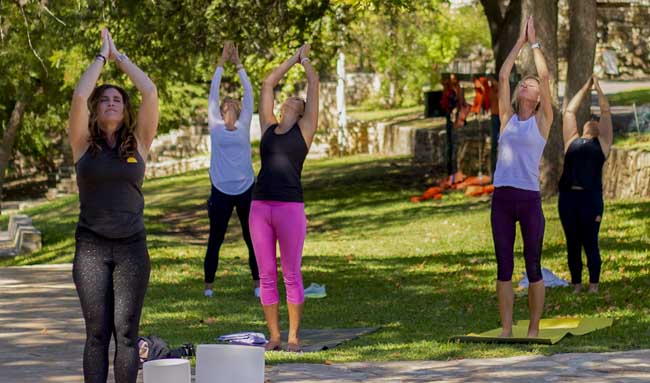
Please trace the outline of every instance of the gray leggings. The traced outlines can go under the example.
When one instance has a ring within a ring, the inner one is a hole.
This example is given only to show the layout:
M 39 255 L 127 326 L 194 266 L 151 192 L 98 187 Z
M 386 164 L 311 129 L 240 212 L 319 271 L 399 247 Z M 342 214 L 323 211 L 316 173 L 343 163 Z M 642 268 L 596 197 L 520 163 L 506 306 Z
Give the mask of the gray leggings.
M 150 271 L 150 261 L 146 245 L 146 235 L 144 231 L 123 239 L 110 239 L 102 237 L 87 229 L 79 227 L 76 234 L 76 250 L 73 265 L 73 278 L 80 301 L 85 321 L 86 337 L 83 360 L 84 379 L 86 383 L 105 383 L 108 375 L 108 352 L 111 336 L 115 337 L 116 349 L 114 360 L 114 374 L 116 383 L 136 383 L 138 368 L 138 352 L 137 347 L 139 322 Z

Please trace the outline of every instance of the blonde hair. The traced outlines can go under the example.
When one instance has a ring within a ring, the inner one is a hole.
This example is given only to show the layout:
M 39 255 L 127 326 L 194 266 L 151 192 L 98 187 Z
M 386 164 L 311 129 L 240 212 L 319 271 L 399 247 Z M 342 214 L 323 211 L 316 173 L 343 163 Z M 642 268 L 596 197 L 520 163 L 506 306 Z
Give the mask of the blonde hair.
M 511 103 L 514 110 L 518 115 L 519 111 L 519 104 L 518 100 L 520 88 L 521 88 L 521 84 L 525 82 L 526 80 L 531 79 L 535 80 L 538 84 L 539 85 L 541 85 L 541 81 L 540 78 L 535 75 L 529 74 L 527 75 L 526 75 L 518 82 L 514 92 L 513 95 Z M 540 102 L 538 101 L 534 111 L 538 110 L 540 106 Z
M 239 116 L 239 115 L 241 111 L 241 102 L 238 100 L 234 98 L 226 96 L 227 97 L 224 97 L 222 102 L 220 108 L 221 113 L 223 114 L 224 110 L 224 106 L 228 103 L 230 103 L 234 104 L 237 116 Z

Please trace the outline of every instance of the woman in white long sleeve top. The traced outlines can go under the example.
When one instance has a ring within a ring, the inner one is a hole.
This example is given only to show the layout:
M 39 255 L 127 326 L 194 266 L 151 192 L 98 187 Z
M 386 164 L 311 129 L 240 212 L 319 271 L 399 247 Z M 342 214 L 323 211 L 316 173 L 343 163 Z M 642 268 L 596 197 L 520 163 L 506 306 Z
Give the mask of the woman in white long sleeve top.
M 208 113 L 208 123 L 211 140 L 211 163 L 209 172 L 211 181 L 211 193 L 208 203 L 210 230 L 207 250 L 204 262 L 205 288 L 204 295 L 210 298 L 213 294 L 213 284 L 218 266 L 219 254 L 233 209 L 236 208 L 249 254 L 249 264 L 255 287 L 255 295 L 259 297 L 259 273 L 249 231 L 248 223 L 254 179 L 251 157 L 250 134 L 250 127 L 253 110 L 253 92 L 250 82 L 240 61 L 236 46 L 227 41 L 212 80 L 209 98 Z M 220 104 L 219 91 L 225 61 L 230 61 L 235 65 L 243 87 L 244 93 L 242 102 L 226 96 Z

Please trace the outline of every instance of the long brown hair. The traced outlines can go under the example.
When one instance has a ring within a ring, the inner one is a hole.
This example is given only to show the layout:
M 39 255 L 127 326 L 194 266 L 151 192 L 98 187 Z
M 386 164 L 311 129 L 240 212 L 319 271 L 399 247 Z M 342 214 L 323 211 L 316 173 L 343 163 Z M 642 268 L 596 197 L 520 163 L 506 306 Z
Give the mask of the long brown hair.
M 97 107 L 102 96 L 107 89 L 112 88 L 117 90 L 121 94 L 124 106 L 124 115 L 123 120 L 116 133 L 119 144 L 119 157 L 125 160 L 129 157 L 134 156 L 137 149 L 137 143 L 134 133 L 136 125 L 136 118 L 130 98 L 127 92 L 122 88 L 118 86 L 110 84 L 104 84 L 95 88 L 88 99 L 89 118 L 88 127 L 90 133 L 89 142 L 89 150 L 92 155 L 96 155 L 101 149 L 101 143 L 105 138 L 97 119 Z

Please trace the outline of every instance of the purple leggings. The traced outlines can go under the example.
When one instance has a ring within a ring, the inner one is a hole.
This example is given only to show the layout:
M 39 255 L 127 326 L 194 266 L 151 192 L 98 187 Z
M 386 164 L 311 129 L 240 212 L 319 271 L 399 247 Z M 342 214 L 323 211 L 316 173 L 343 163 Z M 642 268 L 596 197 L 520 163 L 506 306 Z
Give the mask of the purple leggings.
M 516 222 L 519 221 L 524 245 L 524 256 L 528 278 L 531 283 L 537 282 L 543 279 L 541 269 L 541 256 L 545 223 L 541 202 L 541 196 L 539 192 L 509 187 L 497 187 L 493 195 L 491 210 L 491 223 L 497 263 L 498 281 L 511 281 L 514 267 L 514 245 L 516 233 Z
M 304 210 L 304 204 L 300 202 L 288 202 L 253 200 L 249 217 L 249 224 L 252 241 L 259 270 L 261 301 L 262 305 L 271 305 L 279 302 L 279 295 L 277 285 L 278 277 L 276 255 L 276 243 L 279 243 L 280 251 L 280 259 L 287 296 L 287 302 L 294 304 L 302 304 L 304 300 L 304 290 L 301 269 L 302 252 L 306 233 L 306 218 Z

